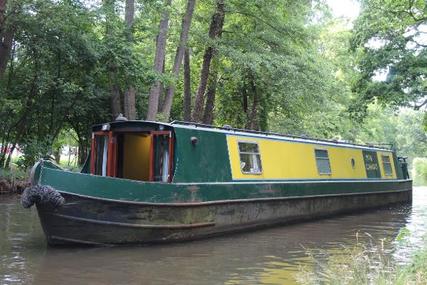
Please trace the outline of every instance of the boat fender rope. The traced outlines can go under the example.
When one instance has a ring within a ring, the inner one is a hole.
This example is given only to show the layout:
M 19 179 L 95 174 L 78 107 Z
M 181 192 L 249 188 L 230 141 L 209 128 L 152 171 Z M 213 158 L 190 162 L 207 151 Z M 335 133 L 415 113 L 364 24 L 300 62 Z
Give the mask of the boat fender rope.
M 26 188 L 23 193 L 21 197 L 21 203 L 24 208 L 30 208 L 34 204 L 44 204 L 44 205 L 48 204 L 56 208 L 57 207 L 62 206 L 65 202 L 65 200 L 57 190 L 50 186 L 44 185 L 33 185 L 33 186 Z

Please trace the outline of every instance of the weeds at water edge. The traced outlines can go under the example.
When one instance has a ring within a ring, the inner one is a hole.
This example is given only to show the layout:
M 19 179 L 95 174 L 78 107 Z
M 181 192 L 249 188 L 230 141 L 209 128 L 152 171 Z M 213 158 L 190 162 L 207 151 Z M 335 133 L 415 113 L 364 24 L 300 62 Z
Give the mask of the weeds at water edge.
M 325 250 L 317 251 L 306 249 L 306 253 L 311 260 L 312 265 L 301 266 L 296 276 L 296 281 L 301 284 L 346 284 L 350 285 L 371 284 L 387 285 L 392 284 L 402 285 L 411 284 L 418 285 L 427 284 L 427 244 L 415 254 L 409 263 L 405 265 L 396 264 L 384 251 L 384 244 L 387 240 L 381 240 L 375 241 L 368 233 L 364 233 L 371 239 L 368 243 L 363 243 L 359 242 L 359 234 L 356 234 L 357 243 L 352 247 L 342 246 L 342 249 L 337 252 L 333 252 Z

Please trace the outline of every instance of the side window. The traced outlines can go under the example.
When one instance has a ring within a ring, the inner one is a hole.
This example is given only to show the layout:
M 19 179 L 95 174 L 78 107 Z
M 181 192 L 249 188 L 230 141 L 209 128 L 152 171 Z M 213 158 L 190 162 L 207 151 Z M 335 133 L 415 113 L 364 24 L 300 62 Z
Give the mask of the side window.
M 383 168 L 386 176 L 392 176 L 392 169 L 390 159 L 390 157 L 385 155 L 382 155 L 382 158 Z
M 241 142 L 238 143 L 240 158 L 240 165 L 242 173 L 251 174 L 260 174 L 262 171 L 261 156 L 260 158 L 259 148 L 257 143 Z
M 324 175 L 330 175 L 331 173 L 331 168 L 329 159 L 328 152 L 327 150 L 315 149 L 315 155 L 318 172 L 319 174 Z

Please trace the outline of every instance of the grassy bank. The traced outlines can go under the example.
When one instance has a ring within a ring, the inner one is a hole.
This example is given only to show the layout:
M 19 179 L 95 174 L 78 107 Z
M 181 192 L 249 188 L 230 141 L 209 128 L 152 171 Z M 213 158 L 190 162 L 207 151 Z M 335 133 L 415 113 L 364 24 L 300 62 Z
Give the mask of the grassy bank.
M 28 183 L 28 176 L 27 171 L 22 170 L 13 166 L 9 169 L 4 169 L 0 168 L 0 194 L 21 193 L 27 187 Z
M 20 194 L 28 185 L 28 177 L 30 169 L 25 170 L 17 166 L 16 162 L 20 159 L 15 157 L 12 161 L 10 168 L 6 169 L 0 167 L 0 194 L 8 194 L 15 193 Z M 67 160 L 61 160 L 59 166 L 66 170 L 79 172 L 82 166 L 77 166 L 73 164 L 69 164 Z
M 301 267 L 296 277 L 298 284 L 343 284 L 353 285 L 366 284 L 376 284 L 385 285 L 394 284 L 401 285 L 414 284 L 416 285 L 427 284 L 427 242 L 411 256 L 410 261 L 404 264 L 398 264 L 384 253 L 384 240 L 380 240 L 375 243 L 363 244 L 358 242 L 354 247 L 343 247 L 339 253 L 315 252 L 308 250 L 307 253 L 312 260 L 313 266 L 307 266 Z M 397 239 L 402 238 L 398 236 Z

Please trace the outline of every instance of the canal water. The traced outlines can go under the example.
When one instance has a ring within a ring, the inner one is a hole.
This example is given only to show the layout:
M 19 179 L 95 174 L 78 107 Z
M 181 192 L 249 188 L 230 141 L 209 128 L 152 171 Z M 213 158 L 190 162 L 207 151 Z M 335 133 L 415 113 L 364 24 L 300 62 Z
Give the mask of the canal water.
M 413 204 L 396 206 L 383 209 L 326 219 L 300 224 L 280 227 L 192 242 L 157 246 L 135 247 L 91 248 L 50 248 L 46 246 L 43 234 L 34 207 L 30 210 L 21 208 L 17 196 L 0 196 L 0 284 L 291 284 L 295 283 L 295 275 L 303 266 L 312 266 L 314 261 L 307 254 L 307 250 L 322 253 L 328 252 L 328 256 L 342 253 L 343 247 L 353 247 L 357 242 L 363 243 L 368 247 L 375 247 L 382 241 L 385 255 L 396 262 L 404 264 L 425 241 L 427 231 L 427 187 L 414 187 Z

